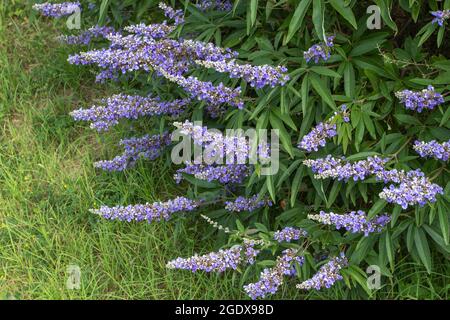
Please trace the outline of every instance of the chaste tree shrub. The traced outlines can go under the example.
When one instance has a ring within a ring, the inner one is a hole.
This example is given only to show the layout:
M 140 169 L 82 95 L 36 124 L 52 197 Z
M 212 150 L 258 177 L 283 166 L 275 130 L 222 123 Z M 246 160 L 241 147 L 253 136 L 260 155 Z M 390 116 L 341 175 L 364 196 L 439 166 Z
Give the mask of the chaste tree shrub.
M 131 170 L 137 162 L 172 156 L 179 151 L 173 137 L 175 132 L 191 139 L 195 147 L 204 149 L 209 157 L 233 159 L 224 163 L 198 161 L 188 152 L 190 161 L 182 163 L 165 162 L 174 169 L 174 180 L 186 189 L 185 195 L 159 202 L 95 208 L 92 212 L 111 220 L 152 222 L 169 219 L 177 224 L 176 218 L 184 214 L 197 223 L 211 224 L 210 237 L 222 239 L 218 251 L 189 257 L 168 257 L 167 267 L 195 272 L 241 272 L 244 291 L 253 299 L 270 297 L 286 282 L 300 290 L 319 290 L 336 284 L 349 289 L 362 287 L 369 296 L 365 267 L 375 264 L 384 276 L 393 277 L 398 261 L 416 261 L 432 272 L 435 259 L 448 259 L 450 251 L 449 232 L 450 171 L 448 165 L 450 150 L 450 111 L 448 107 L 450 75 L 449 44 L 446 37 L 450 20 L 450 1 L 260 0 L 173 1 L 169 2 L 101 0 L 84 3 L 35 4 L 35 9 L 45 16 L 59 17 L 71 15 L 79 7 L 93 27 L 61 38 L 65 43 L 85 46 L 80 53 L 69 57 L 69 63 L 91 67 L 97 72 L 96 81 L 117 81 L 125 90 L 101 99 L 95 106 L 72 111 L 74 120 L 89 122 L 92 128 L 104 134 L 119 123 L 129 121 L 141 123 L 142 135 L 119 141 L 124 152 L 110 160 L 103 160 L 94 164 L 101 170 L 116 171 Z M 227 136 L 216 129 L 249 129 L 275 131 L 271 141 L 258 140 L 253 146 L 247 136 Z M 264 161 L 279 168 L 265 173 Z M 256 154 L 260 162 L 250 162 Z

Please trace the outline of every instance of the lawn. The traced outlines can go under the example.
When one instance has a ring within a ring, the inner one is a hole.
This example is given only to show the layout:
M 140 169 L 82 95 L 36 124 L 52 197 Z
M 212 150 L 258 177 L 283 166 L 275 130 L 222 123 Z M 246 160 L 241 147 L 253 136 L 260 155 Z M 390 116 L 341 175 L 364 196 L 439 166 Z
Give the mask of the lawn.
M 26 12 L 10 12 L 0 7 L 2 13 L 0 27 L 0 286 L 0 297 L 8 299 L 216 299 L 245 298 L 238 273 L 228 272 L 221 275 L 208 275 L 169 270 L 164 266 L 168 260 L 216 248 L 214 241 L 201 239 L 206 229 L 206 223 L 197 217 L 187 216 L 179 223 L 142 224 L 105 221 L 91 214 L 88 209 L 104 204 L 112 205 L 155 201 L 172 197 L 183 192 L 172 181 L 172 174 L 162 161 L 140 162 L 136 169 L 121 173 L 108 174 L 94 170 L 93 161 L 111 157 L 115 151 L 107 148 L 121 137 L 121 130 L 102 136 L 89 129 L 87 125 L 75 123 L 69 115 L 70 111 L 81 106 L 89 106 L 93 100 L 118 91 L 113 85 L 93 85 L 93 75 L 67 63 L 67 57 L 71 49 L 58 44 L 55 39 L 58 31 L 53 24 L 42 21 L 28 21 Z M 384 278 L 382 290 L 372 293 L 372 298 L 411 298 L 448 299 L 449 283 L 449 270 L 445 260 L 440 265 L 436 260 L 434 273 L 427 274 L 424 268 L 411 264 L 398 264 L 395 279 Z M 342 285 L 332 289 L 310 294 L 311 298 L 357 298 L 364 294 L 362 290 L 348 290 Z M 79 290 L 71 290 L 66 287 L 68 265 L 78 265 L 81 271 L 81 286 Z M 306 298 L 287 285 L 274 298 Z
M 92 74 L 81 74 L 79 69 L 67 63 L 68 50 L 53 40 L 58 33 L 52 26 L 41 23 L 30 23 L 26 18 L 16 17 L 2 18 L 0 38 L 0 125 L 0 296 L 21 299 L 111 299 L 116 298 L 155 299 L 211 298 L 241 297 L 240 290 L 219 277 L 205 277 L 166 270 L 165 265 L 168 260 L 180 255 L 191 255 L 198 246 L 193 236 L 202 233 L 196 225 L 163 223 L 155 225 L 110 223 L 94 216 L 87 210 L 101 203 L 111 204 L 158 200 L 177 193 L 170 174 L 159 162 L 147 162 L 126 173 L 106 174 L 96 171 L 93 166 L 94 160 L 110 156 L 112 152 L 103 148 L 100 140 L 116 140 L 115 136 L 100 136 L 88 129 L 75 123 L 68 113 L 79 105 L 86 105 L 93 99 L 105 96 L 115 89 L 102 86 L 93 86 Z M 81 270 L 81 289 L 69 291 L 66 287 L 68 265 L 78 265 Z

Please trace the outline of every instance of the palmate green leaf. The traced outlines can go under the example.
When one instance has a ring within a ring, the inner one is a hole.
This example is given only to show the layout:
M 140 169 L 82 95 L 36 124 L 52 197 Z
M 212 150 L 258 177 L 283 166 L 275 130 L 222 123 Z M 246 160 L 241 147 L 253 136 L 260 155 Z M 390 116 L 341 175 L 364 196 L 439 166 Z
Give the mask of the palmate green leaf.
M 102 0 L 100 7 L 99 14 L 98 25 L 104 25 L 106 18 L 108 9 L 110 4 L 110 0 Z
M 325 7 L 324 0 L 314 0 L 313 3 L 313 12 L 312 19 L 316 33 L 319 38 L 321 41 L 325 41 L 326 35 L 325 36 L 324 21 L 324 13 Z
M 332 96 L 330 90 L 322 81 L 318 75 L 314 74 L 310 74 L 310 80 L 311 84 L 314 89 L 319 95 L 333 110 L 337 111 L 337 108 Z
M 290 177 L 293 172 L 301 166 L 302 160 L 300 159 L 296 159 L 298 160 L 293 161 L 289 166 L 282 174 L 278 180 L 276 186 L 277 189 L 279 189 L 284 181 L 285 181 Z
M 258 0 L 251 0 L 250 3 L 250 9 L 249 13 L 250 15 L 251 27 L 253 27 L 255 25 L 256 21 L 258 5 Z
M 387 202 L 383 199 L 378 199 L 373 205 L 369 211 L 368 214 L 368 218 L 372 218 L 376 215 L 382 214 L 383 213 L 382 211 L 387 204 Z
M 373 51 L 378 51 L 378 47 L 386 41 L 385 39 L 373 38 L 374 39 L 370 39 L 364 40 L 358 43 L 352 50 L 349 54 L 349 56 L 354 57 L 362 56 L 363 55 Z
M 416 21 L 417 23 L 418 16 L 420 12 L 421 4 L 420 2 L 414 0 L 413 2 L 415 2 L 410 6 L 411 8 L 412 17 L 415 23 Z
M 450 254 L 450 245 L 445 243 L 444 239 L 443 238 L 436 230 L 431 227 L 427 225 L 423 225 L 423 227 L 428 234 L 435 242 L 439 247 L 439 248 L 443 250 L 447 255 Z
M 359 122 L 356 128 L 355 137 L 355 147 L 357 151 L 359 151 L 359 147 L 364 137 L 365 129 L 364 121 L 359 121 Z
M 309 98 L 309 77 L 307 73 L 302 80 L 301 90 L 301 94 L 302 112 L 305 118 L 306 112 L 307 114 L 307 109 Z
M 414 223 L 411 222 L 408 228 L 406 236 L 406 244 L 408 252 L 412 252 L 414 241 L 414 237 L 416 228 L 414 224 Z
M 402 123 L 408 124 L 416 126 L 416 125 L 421 126 L 422 126 L 422 123 L 415 117 L 410 115 L 404 114 L 395 114 L 394 117 Z
M 362 237 L 358 243 L 357 244 L 350 258 L 350 260 L 353 264 L 357 265 L 361 263 L 367 256 L 370 251 L 372 250 L 375 243 L 377 239 L 371 233 L 370 235 L 366 237 Z
M 375 73 L 379 76 L 385 78 L 391 79 L 395 79 L 395 77 L 393 77 L 389 74 L 381 67 L 372 62 L 369 58 L 362 59 L 358 58 L 353 58 L 352 60 L 353 64 L 363 70 L 367 69 Z
M 394 227 L 397 221 L 402 210 L 401 206 L 397 205 L 396 205 L 393 210 L 392 212 L 391 219 L 391 227 Z
M 233 16 L 234 16 L 236 12 L 236 10 L 238 7 L 241 1 L 242 0 L 235 0 L 233 4 L 233 10 L 232 8 Z
M 290 199 L 291 207 L 294 207 L 297 196 L 300 189 L 300 187 L 304 174 L 305 167 L 304 166 L 300 166 L 297 170 L 295 175 L 292 181 L 291 191 L 291 195 Z
M 273 129 L 275 129 L 279 130 L 279 135 L 282 145 L 293 159 L 293 151 L 291 139 L 290 135 L 287 131 L 282 121 L 278 118 L 276 114 L 272 112 L 271 114 L 270 112 L 269 120 Z
M 385 233 L 386 239 L 386 251 L 389 262 L 391 267 L 391 271 L 394 271 L 395 266 L 394 263 L 394 249 L 391 237 L 389 230 L 388 229 Z
M 337 181 L 334 181 L 333 185 L 329 193 L 328 194 L 327 202 L 326 205 L 327 209 L 331 207 L 334 203 L 342 187 L 341 182 L 336 180 Z
M 243 233 L 245 232 L 245 228 L 241 221 L 238 219 L 236 219 L 236 226 L 239 232 Z
M 392 19 L 390 11 L 391 0 L 374 0 L 375 3 L 380 9 L 381 16 L 383 20 L 389 27 L 390 28 L 395 31 L 396 35 L 398 31 L 398 27 Z
M 426 268 L 428 273 L 431 273 L 432 266 L 431 255 L 429 247 L 427 238 L 425 234 L 421 228 L 417 228 L 415 229 L 414 238 L 414 243 L 417 250 L 419 256 L 422 262 Z
M 449 243 L 449 227 L 450 229 L 449 222 L 449 214 L 450 210 L 449 209 L 446 205 L 444 201 L 439 201 L 437 205 L 437 209 L 439 218 L 439 222 L 445 244 L 448 245 Z
M 447 108 L 443 116 L 442 115 L 442 119 L 439 125 L 440 126 L 442 127 L 443 125 L 447 124 L 450 119 L 450 108 Z
M 276 195 L 274 183 L 274 176 L 269 174 L 269 175 L 266 176 L 266 182 L 267 188 L 271 197 L 271 198 L 275 203 L 276 199 Z
M 438 32 L 437 39 L 437 43 L 438 49 L 442 44 L 442 40 L 443 42 L 445 32 L 445 28 L 441 27 Z
M 368 112 L 363 112 L 362 115 L 362 117 L 365 127 L 373 139 L 376 139 L 376 133 L 374 125 L 372 120 L 370 117 L 367 113 Z
M 349 161 L 355 161 L 365 159 L 368 157 L 372 156 L 379 155 L 379 153 L 374 151 L 364 151 L 366 152 L 361 152 L 347 157 L 345 158 Z
M 348 97 L 352 97 L 352 99 L 355 95 L 356 90 L 355 73 L 352 63 L 348 62 L 346 62 L 344 72 L 344 85 L 345 93 Z
M 284 41 L 283 40 L 283 45 L 286 45 L 292 39 L 295 34 L 299 29 L 301 25 L 312 0 L 301 0 L 296 8 L 289 24 L 288 32 Z
M 356 20 L 353 12 L 351 8 L 346 4 L 344 0 L 329 0 L 329 2 L 334 9 L 345 19 L 352 25 L 354 29 L 358 28 Z
M 347 276 L 351 279 L 354 284 L 356 283 L 360 285 L 365 291 L 368 295 L 371 295 L 372 291 L 368 288 L 367 283 L 367 275 L 362 269 L 357 266 L 353 265 L 341 270 L 342 277 L 343 276 Z
M 340 78 L 342 77 L 340 74 L 329 68 L 321 66 L 312 66 L 310 69 L 311 71 L 320 75 L 324 75 L 324 76 Z
M 421 31 L 419 31 L 418 35 L 422 34 L 421 35 L 419 39 L 418 46 L 422 46 L 429 38 L 434 32 L 438 26 L 435 24 L 428 23 Z M 423 33 L 422 31 L 423 29 Z
M 296 131 L 298 130 L 297 127 L 291 117 L 289 113 L 281 113 L 279 109 L 274 109 L 270 110 L 287 125 L 291 128 Z

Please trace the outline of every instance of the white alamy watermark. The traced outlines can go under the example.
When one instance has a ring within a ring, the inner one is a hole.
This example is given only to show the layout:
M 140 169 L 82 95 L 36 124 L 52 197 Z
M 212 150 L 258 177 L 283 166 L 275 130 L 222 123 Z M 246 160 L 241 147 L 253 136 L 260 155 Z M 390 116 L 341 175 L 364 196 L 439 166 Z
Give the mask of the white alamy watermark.
M 377 290 L 381 288 L 381 271 L 379 266 L 377 265 L 371 265 L 367 267 L 366 272 L 369 276 L 367 278 L 367 287 L 371 290 Z
M 80 29 L 81 29 L 81 8 L 77 6 L 77 7 L 74 8 L 73 12 L 68 18 L 66 22 L 66 25 L 69 30 Z
M 66 270 L 67 278 L 66 283 L 66 287 L 69 291 L 70 290 L 80 289 L 81 285 L 81 268 L 77 265 L 68 265 Z
M 367 8 L 366 13 L 370 15 L 366 21 L 366 25 L 369 30 L 377 29 L 381 29 L 381 10 L 379 6 L 375 5 L 371 5 Z
M 187 127 L 181 123 L 176 124 L 177 128 L 172 134 L 172 141 L 178 142 L 171 151 L 171 159 L 174 164 L 196 164 L 211 165 L 240 164 L 259 165 L 260 175 L 273 175 L 277 173 L 279 169 L 279 130 L 275 129 L 270 130 L 250 128 L 246 129 L 226 129 L 225 134 L 217 129 L 207 129 L 202 126 L 202 121 L 197 121 Z

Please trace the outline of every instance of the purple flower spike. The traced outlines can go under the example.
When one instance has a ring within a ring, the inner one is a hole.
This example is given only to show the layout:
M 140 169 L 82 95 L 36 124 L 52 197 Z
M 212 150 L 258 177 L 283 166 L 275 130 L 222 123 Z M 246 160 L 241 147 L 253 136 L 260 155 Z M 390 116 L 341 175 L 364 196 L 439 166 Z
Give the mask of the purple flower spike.
M 127 222 L 136 221 L 138 222 L 143 221 L 151 222 L 154 221 L 169 220 L 173 213 L 188 211 L 192 211 L 198 207 L 201 203 L 201 202 L 182 197 L 178 197 L 174 199 L 164 202 L 159 202 L 143 204 L 111 207 L 103 206 L 98 209 L 90 209 L 92 213 L 97 214 L 107 219 L 112 220 L 129 221 Z
M 217 181 L 222 184 L 234 183 L 237 184 L 242 183 L 246 177 L 250 175 L 250 171 L 249 167 L 243 164 L 212 165 L 188 164 L 185 168 L 177 170 L 177 172 L 174 177 L 174 178 L 177 183 L 181 182 L 182 178 L 182 173 L 190 174 L 194 175 L 195 178 L 211 182 L 213 181 Z
M 432 21 L 433 24 L 436 23 L 441 27 L 443 26 L 445 21 L 450 18 L 450 9 L 444 9 L 446 10 L 431 12 L 431 14 L 435 17 Z
M 190 102 L 190 99 L 179 99 L 171 101 L 162 101 L 158 98 L 152 97 L 131 96 L 123 94 L 118 94 L 102 100 L 100 105 L 87 109 L 79 109 L 71 112 L 73 119 L 79 121 L 91 121 L 91 128 L 100 131 L 106 131 L 114 125 L 118 124 L 120 119 L 137 119 L 143 116 L 153 116 L 162 115 L 177 116 L 182 113 Z
M 278 85 L 284 85 L 290 78 L 285 74 L 288 70 L 284 67 L 274 67 L 267 65 L 257 66 L 253 66 L 249 64 L 238 64 L 234 59 L 229 61 L 206 61 L 198 60 L 194 62 L 197 64 L 207 68 L 211 68 L 222 73 L 229 73 L 231 78 L 242 78 L 252 86 L 258 89 L 262 88 L 266 86 L 274 87 Z
M 335 36 L 328 36 L 325 42 L 323 42 L 314 45 L 304 52 L 304 57 L 306 61 L 306 62 L 310 62 L 310 60 L 314 60 L 315 63 L 317 63 L 321 60 L 326 61 L 330 58 L 331 54 L 331 49 L 334 45 L 333 41 L 334 41 Z
M 425 89 L 421 91 L 415 92 L 417 91 L 405 90 L 394 93 L 400 101 L 407 109 L 414 110 L 420 113 L 423 109 L 427 109 L 432 110 L 437 106 L 444 103 L 444 97 L 439 93 L 435 92 L 434 87 L 430 85 Z
M 293 240 L 298 240 L 302 237 L 306 237 L 308 234 L 305 230 L 291 227 L 286 227 L 281 230 L 275 232 L 274 236 L 274 240 L 275 240 L 279 242 L 290 242 Z
M 100 38 L 107 38 L 108 35 L 113 34 L 117 34 L 114 28 L 106 26 L 94 26 L 78 35 L 65 35 L 58 38 L 61 42 L 71 45 L 88 45 L 93 39 Z
M 77 11 L 77 10 L 81 10 L 81 6 L 80 2 L 68 2 L 58 3 L 54 4 L 46 2 L 41 4 L 34 4 L 33 9 L 40 12 L 44 16 L 56 18 L 59 18 L 70 15 Z
M 298 146 L 301 149 L 303 149 L 308 152 L 317 151 L 320 147 L 324 147 L 326 143 L 326 138 L 331 138 L 337 135 L 336 124 L 332 123 L 324 122 L 326 123 L 320 123 L 314 128 L 308 134 L 303 137 Z
M 333 158 L 330 154 L 325 158 L 312 160 L 311 158 L 303 161 L 304 165 L 311 168 L 316 179 L 323 179 L 330 178 L 347 181 L 352 178 L 354 181 L 363 180 L 370 176 L 375 176 L 377 180 L 382 181 L 386 184 L 390 182 L 397 184 L 399 186 L 391 185 L 383 190 L 379 196 L 389 202 L 401 205 L 405 210 L 408 206 L 418 204 L 422 206 L 428 202 L 435 202 L 437 194 L 443 194 L 443 188 L 438 185 L 431 182 L 429 178 L 425 177 L 424 173 L 418 169 L 407 172 L 403 170 L 385 170 L 384 165 L 390 159 L 385 159 L 377 157 L 369 157 L 365 160 L 362 160 L 351 163 L 342 158 Z
M 184 15 L 182 10 L 176 10 L 162 2 L 160 3 L 159 4 L 159 8 L 163 10 L 165 15 L 168 19 L 174 20 L 175 25 L 178 25 L 183 23 L 184 21 Z
M 347 181 L 351 179 L 355 181 L 366 179 L 369 176 L 384 170 L 384 164 L 388 162 L 389 159 L 376 156 L 367 158 L 366 160 L 362 160 L 351 163 L 342 158 L 335 158 L 329 155 L 325 158 L 321 158 L 313 160 L 309 159 L 302 162 L 308 167 L 310 167 L 315 174 L 315 179 L 323 179 L 330 178 Z
M 439 160 L 446 161 L 450 158 L 450 140 L 446 142 L 440 143 L 434 140 L 429 142 L 419 141 L 415 141 L 413 148 L 420 156 L 425 158 L 429 158 L 433 157 Z
M 167 263 L 167 268 L 172 269 L 176 269 L 189 270 L 193 272 L 201 271 L 208 272 L 217 272 L 221 273 L 229 269 L 236 270 L 240 264 L 253 264 L 255 261 L 255 257 L 259 254 L 259 250 L 254 250 L 254 243 L 251 241 L 247 241 L 242 245 L 236 245 L 229 249 L 224 250 L 222 249 L 217 252 L 213 252 L 205 255 L 200 256 L 196 255 L 186 259 L 180 257 Z
M 306 290 L 310 290 L 312 289 L 319 290 L 322 288 L 329 288 L 337 281 L 343 279 L 339 272 L 343 268 L 348 265 L 348 261 L 342 252 L 340 257 L 336 257 L 332 259 L 320 268 L 316 274 L 312 278 L 305 281 L 297 285 L 296 284 L 296 288 Z
M 418 169 L 409 172 L 393 170 L 385 172 L 383 176 L 377 177 L 380 179 L 386 179 L 386 176 L 392 175 L 391 181 L 398 183 L 398 186 L 392 185 L 386 186 L 379 195 L 380 197 L 390 203 L 394 203 L 400 205 L 403 209 L 407 209 L 410 206 L 418 204 L 422 206 L 429 202 L 436 202 L 436 195 L 444 193 L 442 187 L 431 182 L 429 178 L 427 178 L 423 172 Z
M 298 148 L 305 150 L 307 152 L 318 151 L 319 147 L 324 147 L 326 144 L 326 140 L 333 137 L 337 135 L 335 120 L 338 115 L 342 116 L 344 122 L 350 122 L 347 106 L 343 104 L 340 112 L 336 112 L 330 119 L 325 122 L 321 122 L 315 127 L 306 135 L 302 139 L 298 145 Z
M 246 198 L 241 196 L 236 198 L 237 199 L 233 201 L 229 201 L 225 202 L 226 206 L 225 207 L 226 210 L 234 212 L 251 211 L 258 209 L 267 205 L 268 206 L 272 206 L 272 202 L 268 199 L 266 199 L 258 200 L 258 195 L 255 195 L 250 198 Z
M 309 219 L 317 221 L 325 225 L 335 225 L 337 230 L 343 228 L 352 233 L 358 233 L 363 232 L 366 237 L 371 233 L 376 232 L 380 232 L 385 225 L 390 221 L 390 217 L 385 214 L 380 216 L 377 216 L 369 220 L 366 215 L 364 211 L 358 210 L 357 212 L 353 211 L 349 213 L 345 214 L 336 214 L 332 212 L 328 213 L 322 211 L 317 215 L 308 215 Z
M 232 1 L 228 0 L 201 0 L 197 2 L 196 7 L 202 11 L 210 10 L 225 11 L 231 11 L 233 7 Z
M 280 286 L 282 285 L 284 276 L 290 276 L 295 275 L 296 271 L 294 264 L 296 262 L 301 266 L 304 262 L 304 257 L 297 255 L 299 250 L 293 249 L 287 249 L 283 251 L 282 255 L 277 258 L 276 265 L 272 268 L 267 268 L 262 271 L 260 275 L 260 279 L 258 282 L 249 284 L 244 286 L 245 291 L 252 299 L 263 298 L 269 294 L 275 294 Z
M 95 167 L 108 171 L 122 171 L 135 165 L 137 161 L 142 158 L 145 159 L 153 160 L 160 156 L 162 149 L 171 143 L 171 136 L 167 132 L 162 135 L 146 136 L 139 138 L 133 138 L 121 140 L 120 144 L 124 146 L 124 153 L 111 160 L 105 160 L 99 161 L 94 164 Z

